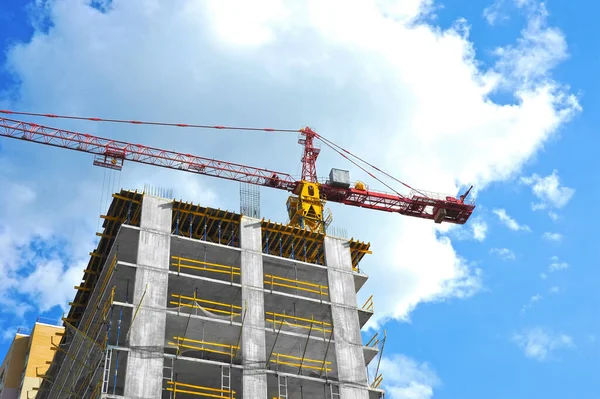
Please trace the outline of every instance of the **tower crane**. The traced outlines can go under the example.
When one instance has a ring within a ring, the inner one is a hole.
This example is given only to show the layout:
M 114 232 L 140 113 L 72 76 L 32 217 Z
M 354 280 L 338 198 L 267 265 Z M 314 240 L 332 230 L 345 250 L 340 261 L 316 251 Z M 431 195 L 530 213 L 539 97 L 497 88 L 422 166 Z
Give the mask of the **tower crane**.
M 1 114 L 85 120 L 100 122 L 125 123 L 183 127 L 282 132 L 296 132 L 300 134 L 299 142 L 303 147 L 301 180 L 287 173 L 150 147 L 46 126 L 24 121 L 0 117 L 0 136 L 94 154 L 93 165 L 121 171 L 125 160 L 141 163 L 284 190 L 291 193 L 287 201 L 287 207 L 290 225 L 313 231 L 325 232 L 327 221 L 324 217 L 324 206 L 327 201 L 432 220 L 437 223 L 465 224 L 475 208 L 474 203 L 466 200 L 471 188 L 458 197 L 427 193 L 414 189 L 320 135 L 308 127 L 297 130 L 289 129 L 249 128 L 134 121 L 111 119 L 90 118 L 0 110 Z M 320 150 L 315 144 L 315 140 L 319 140 L 389 188 L 393 189 L 364 168 L 361 163 L 413 189 L 407 197 L 398 193 L 387 193 L 370 190 L 362 181 L 351 185 L 348 171 L 332 168 L 328 180 L 320 182 L 317 177 L 316 163 Z

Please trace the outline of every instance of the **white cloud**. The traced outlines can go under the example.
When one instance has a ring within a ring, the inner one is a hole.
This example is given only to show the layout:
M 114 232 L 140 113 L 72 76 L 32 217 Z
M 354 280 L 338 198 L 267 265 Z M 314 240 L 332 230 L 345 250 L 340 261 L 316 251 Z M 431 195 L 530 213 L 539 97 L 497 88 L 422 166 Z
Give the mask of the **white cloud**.
M 453 193 L 470 184 L 483 191 L 489 183 L 510 179 L 580 108 L 575 98 L 549 75 L 561 32 L 546 27 L 544 14 L 532 14 L 519 42 L 499 49 L 498 63 L 486 70 L 477 58 L 466 21 L 458 21 L 448 30 L 419 19 L 436 8 L 434 1 L 386 2 L 289 2 L 268 0 L 253 2 L 252 8 L 242 22 L 219 1 L 153 1 L 140 4 L 115 0 L 105 13 L 92 9 L 84 0 L 63 0 L 49 3 L 52 28 L 7 51 L 7 65 L 19 83 L 15 98 L 6 108 L 118 118 L 293 128 L 311 125 L 324 136 L 369 159 L 377 159 L 378 166 L 421 188 Z M 332 204 L 336 219 L 358 238 L 373 242 L 374 255 L 362 265 L 370 276 L 367 289 L 377 290 L 378 321 L 390 317 L 406 318 L 420 302 L 470 296 L 480 288 L 480 272 L 457 253 L 449 239 L 437 233 L 470 227 L 436 226 L 431 222 Z M 97 219 L 97 199 L 100 195 L 99 171 L 90 173 L 90 157 L 23 143 L 6 143 L 29 155 L 30 163 L 11 158 L 21 170 L 10 181 L 19 182 L 26 173 L 44 200 L 36 200 L 35 208 L 42 217 L 46 237 L 59 236 L 71 242 L 70 255 L 76 260 L 85 258 Z M 294 173 L 298 166 L 299 152 L 294 135 L 177 130 L 154 127 L 86 124 L 53 120 L 51 124 L 115 138 Z M 175 188 L 177 196 L 185 199 L 187 185 L 179 173 L 126 164 L 122 185 L 126 187 L 144 182 Z M 237 184 L 186 176 L 187 181 L 200 182 L 196 193 L 219 192 L 220 207 L 237 210 Z M 285 194 L 262 190 L 263 216 L 284 221 Z M 351 167 L 325 148 L 318 161 L 321 175 L 331 166 Z M 501 90 L 514 100 L 509 104 L 494 103 L 491 96 Z M 536 61 L 536 80 L 521 72 L 530 61 Z M 353 179 L 372 180 L 352 168 Z M 74 231 L 63 232 L 63 226 L 72 226 Z M 370 267 L 386 263 L 386 268 Z
M 540 273 L 540 278 L 545 280 L 546 278 L 547 280 L 547 274 L 545 273 Z
M 475 217 L 470 219 L 467 225 L 460 228 L 451 229 L 449 232 L 452 238 L 459 240 L 474 240 L 482 242 L 486 239 L 488 230 L 488 226 L 487 222 L 480 217 Z
M 523 306 L 521 310 L 521 314 L 523 314 L 527 311 L 533 307 L 533 305 L 543 299 L 543 298 L 541 295 L 537 294 L 531 297 L 528 302 L 524 305 Z
M 32 298 L 38 309 L 42 312 L 49 310 L 56 305 L 61 306 L 64 310 L 68 309 L 68 302 L 72 300 L 75 294 L 74 285 L 80 281 L 87 262 L 85 261 L 78 262 L 70 266 L 64 265 L 62 261 L 58 259 L 53 259 L 49 260 L 44 260 L 35 265 L 34 271 L 25 278 L 19 282 L 18 291 L 27 294 Z
M 0 342 L 5 341 L 12 341 L 14 338 L 17 331 L 17 328 L 12 327 L 10 328 L 5 328 L 1 336 Z
M 531 187 L 533 193 L 541 202 L 532 204 L 532 209 L 535 210 L 546 209 L 549 207 L 562 208 L 567 204 L 575 193 L 574 189 L 560 185 L 560 179 L 557 170 L 554 170 L 551 175 L 544 177 L 534 174 L 528 177 L 521 177 L 520 181 L 525 184 Z M 554 219 L 553 215 L 550 216 Z
M 513 335 L 512 339 L 524 352 L 525 356 L 541 362 L 551 359 L 555 350 L 574 348 L 574 344 L 572 338 L 568 335 L 561 333 L 556 333 L 540 327 L 535 327 Z
M 513 251 L 507 248 L 491 248 L 490 251 L 491 254 L 494 254 L 498 256 L 504 260 L 513 260 L 517 259 Z
M 556 242 L 561 241 L 563 237 L 560 233 L 554 232 L 544 232 L 542 236 L 542 238 L 546 239 L 547 240 Z
M 549 267 L 549 271 L 552 272 L 563 270 L 564 270 L 570 267 L 570 264 L 566 262 L 562 261 L 558 258 L 558 257 L 555 256 L 551 257 L 551 263 Z
M 424 362 L 420 363 L 404 355 L 395 354 L 390 357 L 383 357 L 381 363 L 381 371 L 384 378 L 383 382 L 384 388 L 389 396 L 394 399 L 430 399 L 433 397 L 434 389 L 440 385 L 441 381 L 435 372 L 428 363 Z
M 549 293 L 554 294 L 556 294 L 560 292 L 560 287 L 556 286 L 554 286 L 549 289 Z
M 549 210 L 548 215 L 553 221 L 557 221 L 559 219 L 559 215 L 556 212 L 550 211 Z
M 505 209 L 494 209 L 493 212 L 503 224 L 511 230 L 516 231 L 525 231 L 530 232 L 531 230 L 529 226 L 519 224 L 515 219 L 508 215 Z
M 483 12 L 483 16 L 490 25 L 496 25 L 497 23 L 507 21 L 509 17 L 506 12 L 505 8 L 506 4 L 505 5 L 505 0 L 496 0 L 493 4 L 485 8 Z
M 485 240 L 488 228 L 488 226 L 486 222 L 482 220 L 473 220 L 470 224 L 473 234 L 473 238 L 476 240 L 481 242 Z
M 548 12 L 543 2 L 528 1 L 527 4 L 517 4 L 521 7 L 527 6 L 528 22 L 527 27 L 521 32 L 522 36 L 518 38 L 516 44 L 497 48 L 496 53 L 500 58 L 498 65 L 499 70 L 506 76 L 507 83 L 512 84 L 519 82 L 528 85 L 534 85 L 541 80 L 547 80 L 547 73 L 562 61 L 568 57 L 567 44 L 564 36 L 560 30 L 547 26 Z

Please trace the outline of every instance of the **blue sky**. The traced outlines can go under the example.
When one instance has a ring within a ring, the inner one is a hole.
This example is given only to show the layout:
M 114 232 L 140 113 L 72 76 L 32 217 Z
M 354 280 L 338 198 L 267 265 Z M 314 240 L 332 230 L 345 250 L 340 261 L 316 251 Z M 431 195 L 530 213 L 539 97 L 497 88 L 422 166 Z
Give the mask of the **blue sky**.
M 467 226 L 437 231 L 426 221 L 333 205 L 335 224 L 347 229 L 350 235 L 372 242 L 374 254 L 360 266 L 372 277 L 360 299 L 375 291 L 376 330 L 387 329 L 388 338 L 384 358 L 384 382 L 391 398 L 594 398 L 600 387 L 600 325 L 596 287 L 600 274 L 596 265 L 599 253 L 592 240 L 594 199 L 598 197 L 596 146 L 599 59 L 592 31 L 600 5 L 591 3 L 575 8 L 572 2 L 523 0 L 485 1 L 380 1 L 379 6 L 332 2 L 329 6 L 296 7 L 274 0 L 239 12 L 249 18 L 235 18 L 236 12 L 217 2 L 182 1 L 176 6 L 144 0 L 137 8 L 116 0 L 103 14 L 77 0 L 47 1 L 26 11 L 21 1 L 8 0 L 0 9 L 0 93 L 0 108 L 118 118 L 294 128 L 306 125 L 420 188 L 451 193 L 469 184 L 476 184 L 478 209 Z M 8 194 L 0 202 L 0 325 L 8 337 L 17 326 L 30 325 L 38 315 L 59 318 L 93 246 L 105 180 L 111 176 L 127 188 L 141 188 L 145 182 L 173 188 L 177 197 L 237 211 L 238 185 L 130 164 L 119 176 L 92 167 L 90 156 L 1 139 L 0 144 L 0 182 Z M 264 133 L 250 136 L 98 125 L 59 121 L 42 121 L 47 124 L 299 174 L 300 148 L 292 138 Z M 283 222 L 285 195 L 262 190 L 262 215 Z M 331 167 L 348 167 L 356 179 L 364 177 L 325 148 L 318 164 L 321 176 Z M 11 340 L 0 340 L 1 357 Z M 395 16 L 395 22 L 383 21 L 383 14 Z

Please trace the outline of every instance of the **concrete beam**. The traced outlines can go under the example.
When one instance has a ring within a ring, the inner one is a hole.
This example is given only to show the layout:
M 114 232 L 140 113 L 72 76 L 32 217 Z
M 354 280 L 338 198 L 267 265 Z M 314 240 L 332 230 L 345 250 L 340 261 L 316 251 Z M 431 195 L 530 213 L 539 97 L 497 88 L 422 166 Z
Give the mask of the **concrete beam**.
M 266 348 L 264 317 L 263 266 L 262 251 L 261 224 L 260 220 L 242 216 L 240 224 L 241 258 L 241 272 L 243 319 L 242 336 L 241 343 L 243 371 L 242 379 L 243 387 L 243 398 L 260 399 L 267 399 Z
M 355 290 L 349 241 L 331 237 L 325 237 L 324 243 L 326 264 L 328 268 L 328 279 L 335 343 L 336 362 L 340 384 L 340 395 L 342 399 L 369 399 L 368 383 L 357 307 L 357 300 Z
M 145 399 L 162 397 L 163 358 L 166 320 L 166 313 L 154 310 L 166 308 L 168 288 L 168 272 L 170 261 L 170 255 L 172 208 L 172 201 L 147 195 L 143 196 L 138 246 L 133 301 L 134 308 L 140 307 L 136 315 L 135 308 L 132 314 L 131 326 L 128 332 L 130 351 L 128 356 L 125 383 L 124 396 L 128 398 Z

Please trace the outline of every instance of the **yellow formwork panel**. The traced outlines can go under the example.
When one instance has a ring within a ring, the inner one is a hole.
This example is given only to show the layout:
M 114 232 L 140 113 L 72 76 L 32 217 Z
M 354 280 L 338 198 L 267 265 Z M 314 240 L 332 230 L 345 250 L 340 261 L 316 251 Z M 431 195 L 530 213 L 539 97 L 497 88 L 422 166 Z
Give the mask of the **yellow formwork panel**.
M 323 265 L 325 264 L 323 243 L 325 235 L 320 232 L 302 229 L 289 225 L 272 222 L 269 220 L 262 220 L 262 238 L 263 252 L 273 255 Z M 352 239 L 349 240 L 353 269 L 358 272 L 358 264 L 366 254 L 371 254 L 370 248 L 370 244 Z

